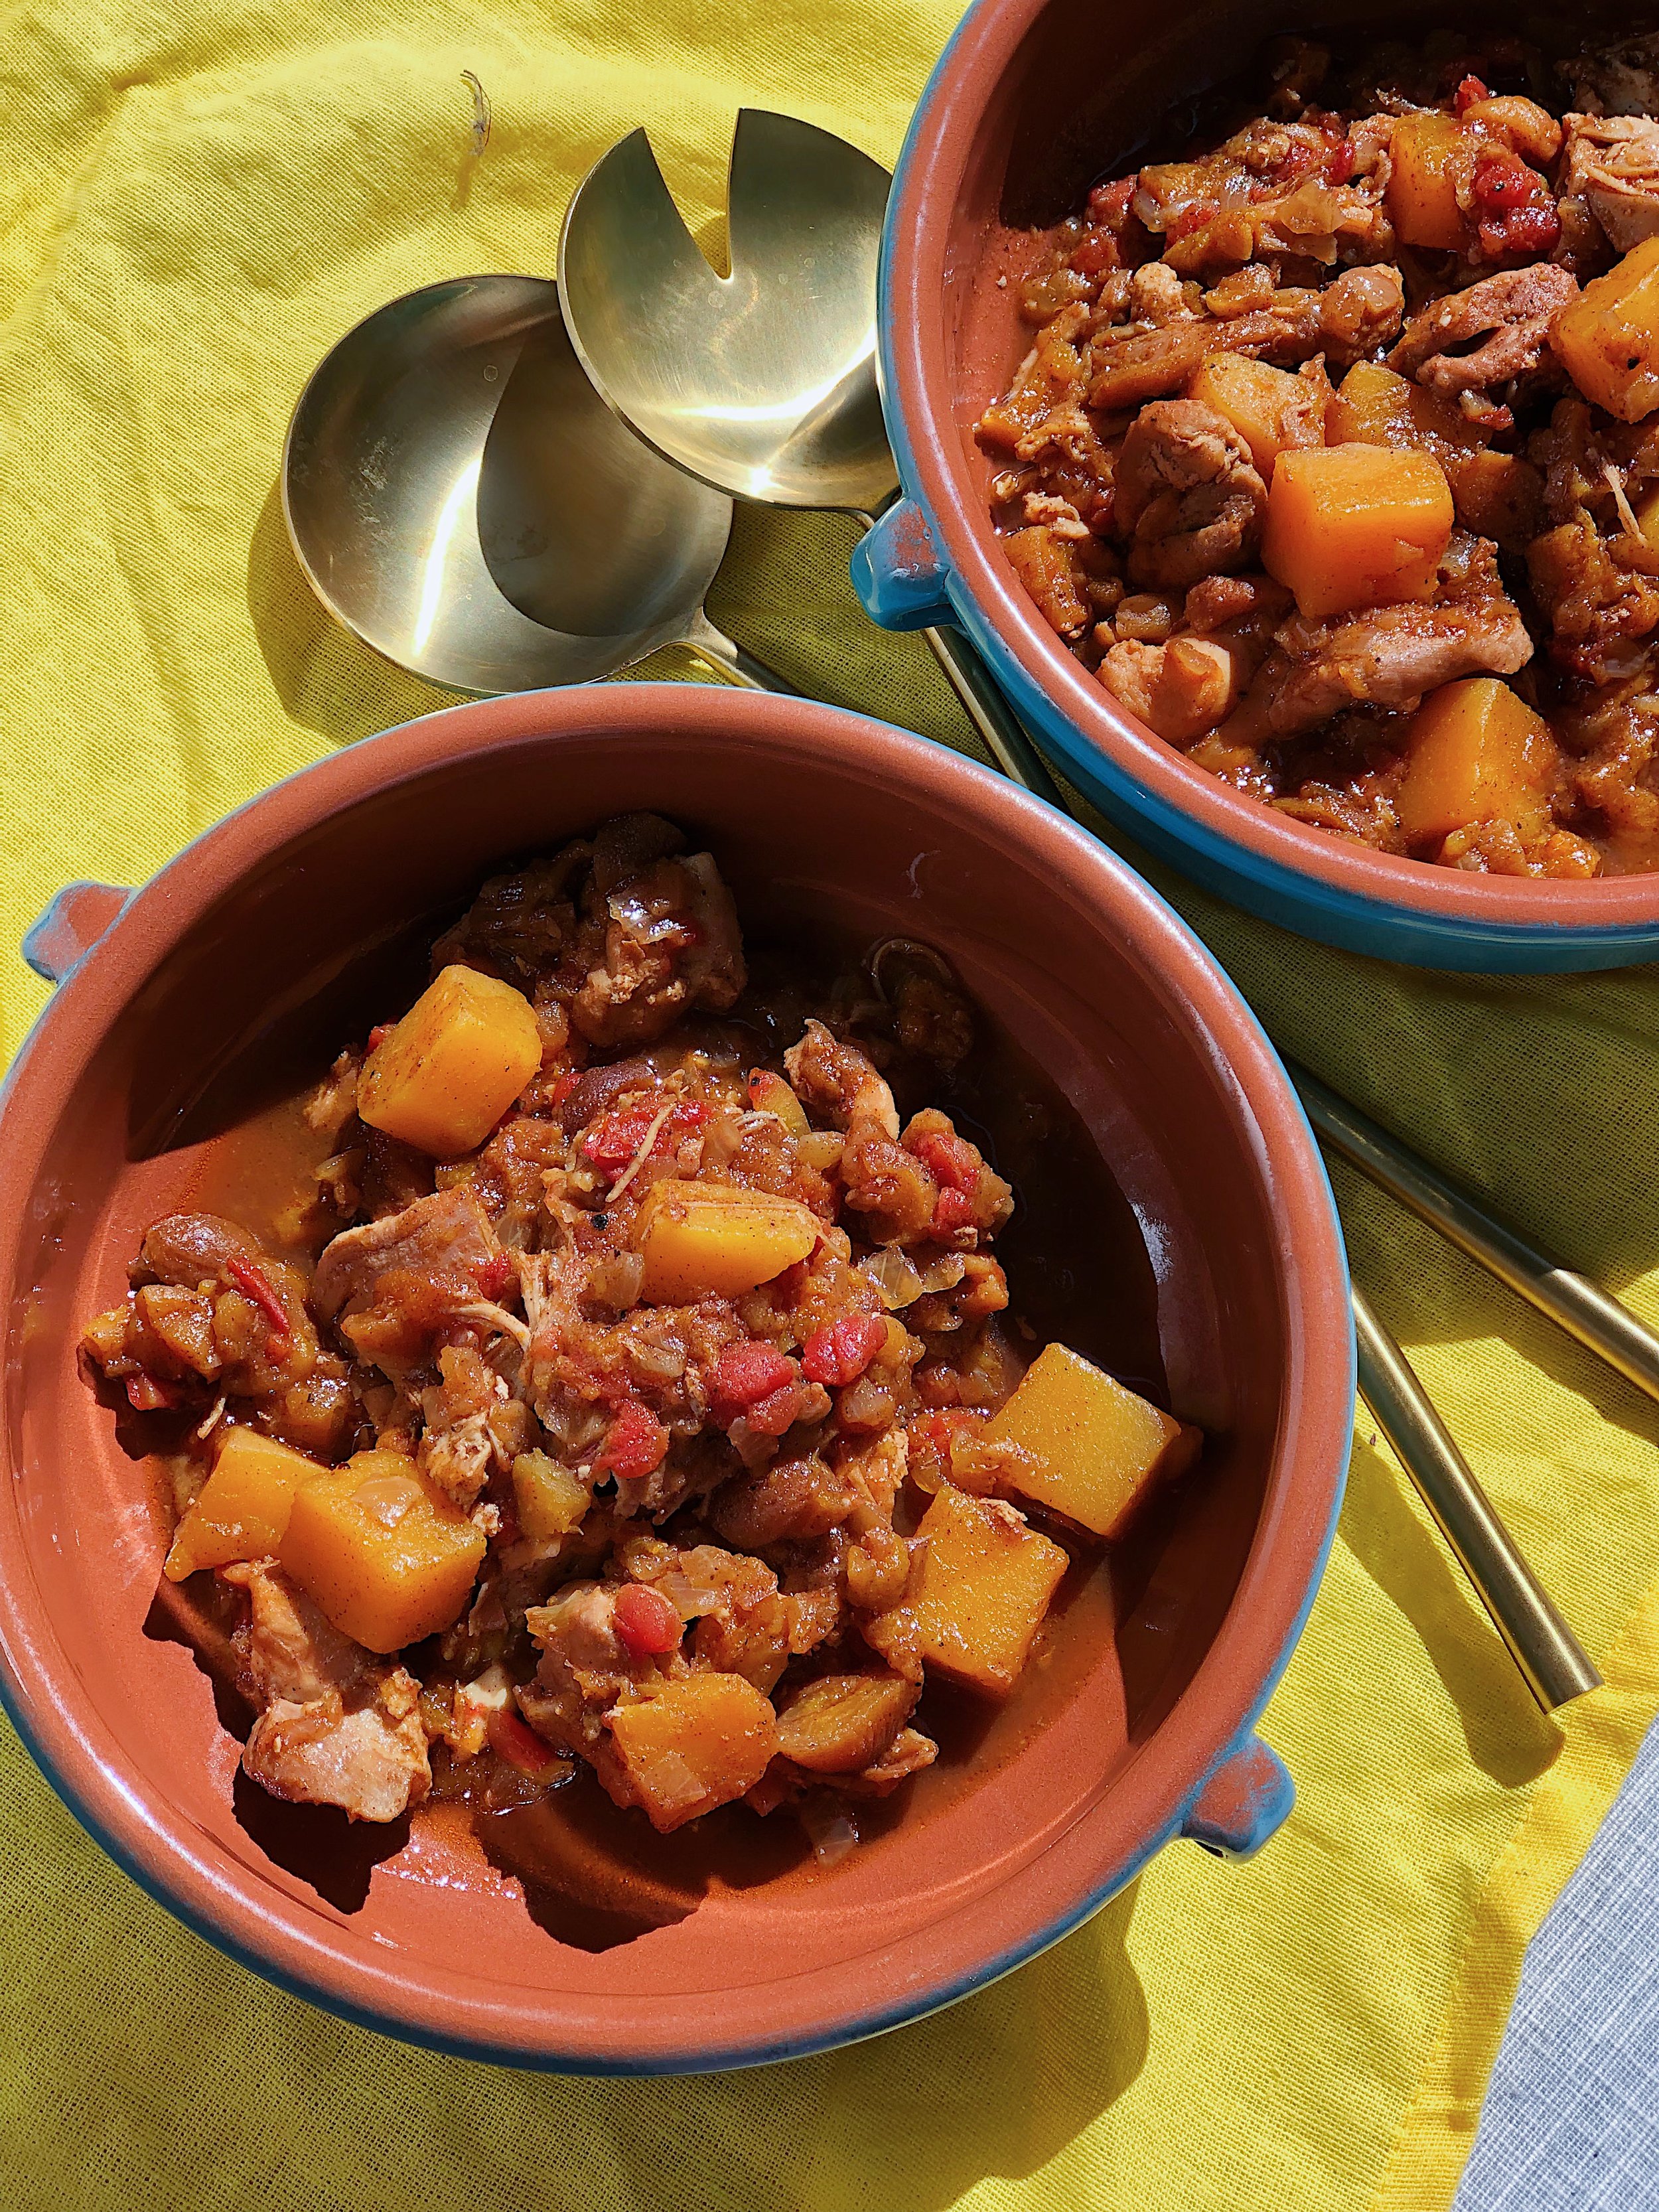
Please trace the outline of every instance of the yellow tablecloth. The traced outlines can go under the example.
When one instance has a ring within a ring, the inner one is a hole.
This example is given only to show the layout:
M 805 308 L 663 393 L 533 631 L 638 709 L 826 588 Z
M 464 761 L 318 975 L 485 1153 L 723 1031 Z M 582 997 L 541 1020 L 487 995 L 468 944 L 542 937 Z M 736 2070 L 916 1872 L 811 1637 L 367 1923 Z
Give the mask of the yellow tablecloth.
M 100 1857 L 8 1735 L 0 1751 L 0 2199 L 31 2212 L 167 2208 L 732 2208 L 734 2212 L 853 2212 L 855 2207 L 1438 2208 L 1450 2197 L 1528 1937 L 1589 1839 L 1659 1700 L 1656 1410 L 1369 1190 L 1338 1177 L 1354 1263 L 1608 1680 L 1559 1730 L 1541 1721 L 1393 1464 L 1362 1428 L 1340 1534 L 1311 1623 L 1265 1724 L 1298 1780 L 1297 1812 L 1260 1861 L 1236 1870 L 1178 1846 L 1054 1954 L 940 2017 L 871 2045 L 768 2071 L 680 2083 L 566 2083 L 417 2054 L 310 2011 L 186 1935 Z M 770 105 L 841 131 L 888 163 L 954 13 L 952 0 L 702 6 L 343 0 L 11 3 L 0 16 L 8 159 L 0 182 L 0 599 L 9 677 L 0 728 L 0 943 L 9 944 L 65 878 L 139 882 L 215 816 L 331 747 L 443 702 L 330 629 L 291 564 L 272 485 L 284 421 L 310 366 L 363 312 L 422 282 L 483 269 L 548 272 L 568 190 L 610 142 L 644 120 L 696 228 L 717 212 L 736 106 Z M 1568 1257 L 1659 1316 L 1652 974 L 1540 982 L 1428 977 L 1310 948 L 1159 877 L 1291 1047 Z M 961 743 L 963 726 L 919 646 L 870 631 L 845 583 L 848 525 L 743 514 L 713 612 L 809 690 Z M 44 996 L 19 963 L 0 961 L 0 1043 L 14 1048 Z M 473 172 L 466 69 L 490 94 L 495 132 Z

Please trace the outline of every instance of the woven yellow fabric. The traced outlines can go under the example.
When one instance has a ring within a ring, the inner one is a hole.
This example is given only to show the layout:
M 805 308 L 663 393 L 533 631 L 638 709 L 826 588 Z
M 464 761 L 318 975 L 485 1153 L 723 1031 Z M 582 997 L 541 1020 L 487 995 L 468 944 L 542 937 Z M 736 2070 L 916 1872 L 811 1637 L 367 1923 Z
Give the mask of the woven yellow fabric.
M 1455 2186 L 1526 1941 L 1595 1827 L 1659 1696 L 1656 1412 L 1376 1194 L 1339 1179 L 1356 1266 L 1609 1681 L 1557 1729 L 1541 1721 L 1394 1466 L 1362 1433 L 1340 1539 L 1309 1629 L 1265 1724 L 1301 1790 L 1295 1817 L 1257 1863 L 1237 1870 L 1176 1846 L 1093 1923 L 1037 1964 L 931 2021 L 865 2047 L 763 2072 L 683 2083 L 566 2083 L 440 2059 L 339 2024 L 265 1985 L 183 1931 L 103 1860 L 7 1735 L 0 1794 L 0 2201 L 31 2212 L 258 2205 L 264 2212 L 406 2212 L 410 2206 L 854 2212 L 854 2208 L 1437 2208 Z M 952 0 L 614 9 L 598 1 L 178 1 L 11 0 L 0 12 L 8 162 L 0 183 L 0 583 L 9 694 L 0 727 L 0 941 L 9 945 L 65 878 L 138 882 L 223 810 L 335 745 L 441 702 L 329 628 L 288 556 L 272 484 L 284 422 L 310 366 L 363 312 L 423 281 L 480 270 L 549 270 L 566 193 L 605 146 L 643 120 L 696 228 L 716 218 L 733 111 L 744 100 L 805 115 L 889 160 L 953 15 Z M 1652 975 L 1514 983 L 1421 975 L 1321 951 L 1234 915 L 1160 876 L 1288 1045 L 1568 1257 L 1659 1314 Z M 812 691 L 962 742 L 957 712 L 915 641 L 883 640 L 861 622 L 845 579 L 846 523 L 743 514 L 714 617 Z M 0 1044 L 15 1048 L 44 994 L 18 963 L 0 961 Z M 493 101 L 494 136 L 474 169 L 466 69 Z

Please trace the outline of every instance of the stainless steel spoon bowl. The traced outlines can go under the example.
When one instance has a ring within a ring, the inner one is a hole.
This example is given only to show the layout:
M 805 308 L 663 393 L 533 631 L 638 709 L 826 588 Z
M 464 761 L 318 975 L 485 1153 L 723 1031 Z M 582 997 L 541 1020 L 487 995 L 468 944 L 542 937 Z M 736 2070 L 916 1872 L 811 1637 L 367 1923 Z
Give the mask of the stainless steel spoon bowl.
M 434 284 L 386 305 L 357 325 L 326 356 L 305 388 L 289 431 L 283 470 L 283 507 L 297 559 L 322 603 L 343 625 L 393 662 L 453 689 L 484 695 L 597 678 L 635 664 L 663 645 L 684 644 L 737 680 L 769 689 L 790 689 L 718 631 L 702 607 L 731 533 L 732 501 L 647 452 L 596 395 L 566 337 L 553 283 L 516 276 L 481 276 Z
M 728 276 L 719 276 L 690 234 L 642 129 L 630 133 L 599 161 L 572 197 L 560 238 L 559 287 L 569 338 L 597 390 L 645 443 L 708 485 L 758 504 L 848 511 L 866 524 L 898 488 L 883 423 L 876 374 L 877 266 L 890 179 L 885 170 L 846 141 L 793 118 L 744 108 L 735 127 L 728 179 Z M 978 733 L 1006 772 L 1052 804 L 1061 795 L 1041 757 L 970 646 L 955 630 L 930 629 L 923 634 Z

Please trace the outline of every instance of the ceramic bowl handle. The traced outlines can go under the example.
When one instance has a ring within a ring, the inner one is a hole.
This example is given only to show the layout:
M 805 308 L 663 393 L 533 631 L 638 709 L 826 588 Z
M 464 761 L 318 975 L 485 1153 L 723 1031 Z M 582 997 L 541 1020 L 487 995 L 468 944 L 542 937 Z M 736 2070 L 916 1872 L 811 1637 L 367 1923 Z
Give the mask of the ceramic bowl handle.
M 950 569 L 940 554 L 922 511 L 911 501 L 901 499 L 887 508 L 860 540 L 851 556 L 850 568 L 854 588 L 867 614 L 879 627 L 898 630 L 925 629 L 956 620 L 947 588 Z
M 113 921 L 132 894 L 128 890 L 94 882 L 76 881 L 61 889 L 22 938 L 21 951 L 24 961 L 35 973 L 53 985 L 60 983 Z
M 1266 1844 L 1291 1811 L 1296 1796 L 1291 1777 L 1279 1757 L 1257 1736 L 1244 1737 L 1211 1772 L 1185 1813 L 1180 1832 L 1219 1856 L 1249 1859 Z

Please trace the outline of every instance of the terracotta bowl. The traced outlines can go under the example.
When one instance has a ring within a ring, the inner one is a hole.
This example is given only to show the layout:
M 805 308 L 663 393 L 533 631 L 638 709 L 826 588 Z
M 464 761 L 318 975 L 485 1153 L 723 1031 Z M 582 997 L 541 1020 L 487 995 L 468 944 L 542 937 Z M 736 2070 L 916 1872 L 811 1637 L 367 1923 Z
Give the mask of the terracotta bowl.
M 1134 719 L 1075 660 L 1035 610 L 999 546 L 986 507 L 994 465 L 977 447 L 970 426 L 1006 386 L 1030 340 L 1015 306 L 1019 280 L 1039 258 L 1035 232 L 1077 209 L 1092 182 L 1132 166 L 1151 137 L 1176 134 L 1193 98 L 1237 73 L 1285 18 L 1267 0 L 1168 0 L 1152 15 L 1115 0 L 979 0 L 963 21 L 919 104 L 896 173 L 887 218 L 879 315 L 884 411 L 905 493 L 854 555 L 854 577 L 869 612 L 890 628 L 959 622 L 1055 763 L 1123 829 L 1206 886 L 1252 911 L 1321 941 L 1421 965 L 1491 972 L 1537 972 L 1632 964 L 1659 955 L 1659 872 L 1576 884 L 1473 875 L 1376 853 L 1279 816 L 1194 766 Z M 1338 2 L 1311 20 L 1407 36 L 1413 10 Z M 1484 10 L 1513 33 L 1516 11 Z M 1575 9 L 1572 25 L 1588 30 L 1592 9 Z M 1471 5 L 1455 18 L 1468 27 L 1484 12 Z M 1425 27 L 1445 12 L 1418 8 Z
M 1289 1809 L 1289 1778 L 1249 1732 L 1304 1620 L 1332 1530 L 1351 1435 L 1352 1364 L 1342 1243 L 1317 1152 L 1273 1055 L 1231 986 L 1167 908 L 1097 842 L 972 763 L 865 719 L 813 704 L 704 687 L 638 684 L 522 696 L 461 707 L 343 750 L 243 806 L 134 894 L 71 886 L 31 933 L 26 951 L 59 988 L 13 1069 L 0 1111 L 0 1279 L 5 1285 L 0 1662 L 6 1708 L 52 1782 L 97 1838 L 153 1895 L 237 1958 L 325 2006 L 405 2038 L 494 2060 L 599 2072 L 717 2069 L 821 2048 L 905 2021 L 985 1983 L 1074 1926 L 1175 1835 L 1247 1855 Z M 1173 1403 L 1212 1433 L 1206 1457 L 1115 1569 L 1112 1607 L 1064 1622 L 1031 1727 L 1012 1705 L 975 1754 L 865 1846 L 826 1869 L 803 1850 L 767 1875 L 729 1880 L 687 1855 L 646 1883 L 659 1925 L 606 1945 L 570 1940 L 463 1827 L 416 1815 L 410 1831 L 352 1828 L 337 1814 L 276 1806 L 241 1781 L 205 1674 L 157 1596 L 163 1532 L 149 1468 L 76 1374 L 78 1328 L 118 1295 L 142 1227 L 217 1174 L 251 1114 L 307 1079 L 385 998 L 388 963 L 459 908 L 489 868 L 641 805 L 668 813 L 714 849 L 746 914 L 927 938 L 947 950 L 978 1000 L 1067 1094 L 1117 1179 L 1134 1249 L 1098 1260 L 1139 1282 Z

